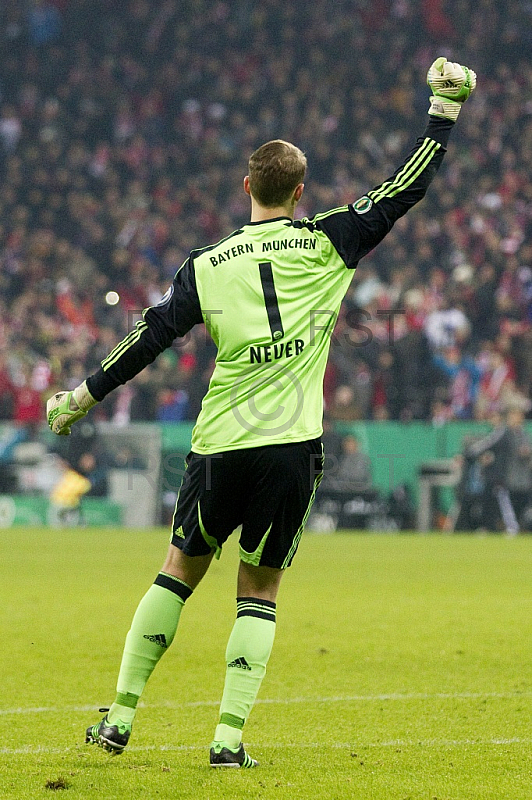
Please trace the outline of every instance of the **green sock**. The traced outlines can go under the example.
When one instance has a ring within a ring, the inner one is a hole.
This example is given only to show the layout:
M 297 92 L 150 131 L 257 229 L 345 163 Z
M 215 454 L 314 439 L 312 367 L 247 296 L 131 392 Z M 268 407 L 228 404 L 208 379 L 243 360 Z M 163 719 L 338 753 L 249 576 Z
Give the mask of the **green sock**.
M 108 713 L 108 720 L 112 724 L 119 720 L 130 725 L 134 718 L 138 701 L 150 676 L 161 657 L 173 641 L 183 605 L 192 592 L 191 588 L 184 582 L 165 573 L 159 573 L 154 583 L 142 599 L 133 618 L 130 630 L 127 635 L 117 685 L 117 696 Z
M 275 634 L 275 619 L 276 607 L 275 603 L 250 597 L 237 598 L 237 618 L 228 642 L 226 653 L 227 670 L 223 695 L 220 708 L 220 720 L 215 732 L 213 746 L 219 746 L 222 742 L 232 749 L 237 749 L 241 743 L 243 726 L 249 715 L 258 693 L 272 648 Z

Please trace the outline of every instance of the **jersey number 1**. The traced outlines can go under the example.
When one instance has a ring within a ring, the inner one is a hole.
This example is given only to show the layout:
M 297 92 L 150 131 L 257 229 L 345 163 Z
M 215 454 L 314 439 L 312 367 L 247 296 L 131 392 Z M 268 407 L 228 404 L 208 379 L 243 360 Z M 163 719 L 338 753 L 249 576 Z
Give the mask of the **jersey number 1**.
M 262 288 L 273 342 L 283 337 L 284 333 L 276 291 L 273 276 L 272 266 L 271 262 L 261 262 L 259 266 Z

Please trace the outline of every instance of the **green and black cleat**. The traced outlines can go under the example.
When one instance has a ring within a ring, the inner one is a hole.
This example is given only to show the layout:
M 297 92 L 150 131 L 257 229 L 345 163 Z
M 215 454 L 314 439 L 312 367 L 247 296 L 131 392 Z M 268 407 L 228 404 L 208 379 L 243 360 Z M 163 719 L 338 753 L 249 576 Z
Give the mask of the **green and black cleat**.
M 252 768 L 258 766 L 258 762 L 246 753 L 242 743 L 239 748 L 235 751 L 226 746 L 215 745 L 210 748 L 210 767 L 241 768 Z
M 132 728 L 131 724 L 123 723 L 119 721 L 115 724 L 110 724 L 106 716 L 97 724 L 86 729 L 86 734 L 85 743 L 96 744 L 103 749 L 113 755 L 118 755 L 122 753 L 128 743 L 131 733 Z M 109 708 L 101 708 L 99 712 L 108 712 Z

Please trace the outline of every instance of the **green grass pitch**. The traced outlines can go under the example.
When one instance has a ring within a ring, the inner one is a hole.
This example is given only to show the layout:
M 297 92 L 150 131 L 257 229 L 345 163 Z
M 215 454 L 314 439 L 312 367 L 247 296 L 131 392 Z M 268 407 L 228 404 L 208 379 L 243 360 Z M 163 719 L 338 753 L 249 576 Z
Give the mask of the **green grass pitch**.
M 532 685 L 532 537 L 349 534 L 305 535 L 293 566 L 284 578 L 279 597 L 277 639 L 259 700 L 245 728 L 245 743 L 260 763 L 258 770 L 222 772 L 208 768 L 208 746 L 216 721 L 224 674 L 224 651 L 235 613 L 234 594 L 237 546 L 231 541 L 187 605 L 174 644 L 159 665 L 146 689 L 129 748 L 115 759 L 83 742 L 85 727 L 99 720 L 98 706 L 111 703 L 124 636 L 137 603 L 159 569 L 166 550 L 167 531 L 9 529 L 0 531 L 0 800 L 49 798 L 114 800 L 163 798 L 203 800 L 351 798 L 365 800 L 525 800 L 532 798 L 531 715 Z

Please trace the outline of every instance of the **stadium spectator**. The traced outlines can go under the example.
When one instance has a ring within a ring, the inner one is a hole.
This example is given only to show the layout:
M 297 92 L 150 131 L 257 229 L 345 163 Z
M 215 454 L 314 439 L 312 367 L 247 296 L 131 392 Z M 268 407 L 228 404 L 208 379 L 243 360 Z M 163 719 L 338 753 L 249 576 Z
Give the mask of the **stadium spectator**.
M 489 353 L 489 359 L 480 382 L 480 386 L 476 403 L 477 407 L 477 418 L 484 419 L 505 411 L 505 397 L 507 390 L 512 387 L 515 376 L 515 372 L 512 359 L 494 348 Z
M 378 491 L 372 486 L 372 472 L 370 457 L 360 450 L 360 442 L 356 436 L 350 434 L 343 437 L 339 455 L 325 457 L 323 477 L 316 495 L 316 505 L 313 515 L 318 528 L 333 529 L 337 526 L 363 528 L 367 527 L 370 519 L 377 506 Z
M 471 531 L 483 528 L 486 522 L 483 510 L 483 499 L 486 487 L 482 471 L 482 466 L 479 459 L 469 451 L 469 447 L 476 441 L 475 437 L 465 436 L 463 442 L 463 452 L 455 457 L 456 462 L 460 468 L 460 479 L 455 491 L 455 503 L 451 508 L 444 528 L 449 531 Z
M 501 524 L 509 535 L 516 535 L 520 529 L 508 489 L 508 477 L 509 467 L 513 446 L 508 427 L 504 422 L 502 415 L 498 413 L 493 413 L 490 421 L 493 427 L 491 432 L 475 442 L 469 444 L 465 453 L 466 460 L 470 462 L 478 459 L 481 466 L 482 493 L 481 498 L 482 520 L 482 527 L 488 530 L 497 530 Z
M 72 468 L 69 463 L 60 457 L 56 455 L 56 472 L 58 477 L 50 493 L 49 523 L 55 527 L 70 527 L 82 523 L 81 500 L 91 489 L 90 480 Z
M 457 345 L 448 347 L 442 352 L 435 355 L 433 360 L 435 365 L 449 380 L 449 405 L 451 413 L 450 418 L 459 419 L 468 419 L 472 417 L 475 403 L 477 397 L 481 375 L 481 371 L 473 359 L 469 356 L 465 356 Z
M 507 425 L 510 444 L 510 453 L 508 466 L 507 483 L 511 502 L 521 529 L 529 530 L 531 520 L 526 518 L 524 513 L 531 502 L 532 476 L 532 443 L 530 437 L 523 427 L 524 414 L 521 408 L 511 408 L 507 415 Z
M 344 493 L 355 493 L 369 488 L 372 482 L 371 473 L 371 463 L 369 457 L 360 451 L 358 439 L 353 435 L 346 435 L 342 442 L 342 452 L 338 461 L 337 469 L 325 472 L 323 481 L 324 487 L 328 491 L 332 490 Z

